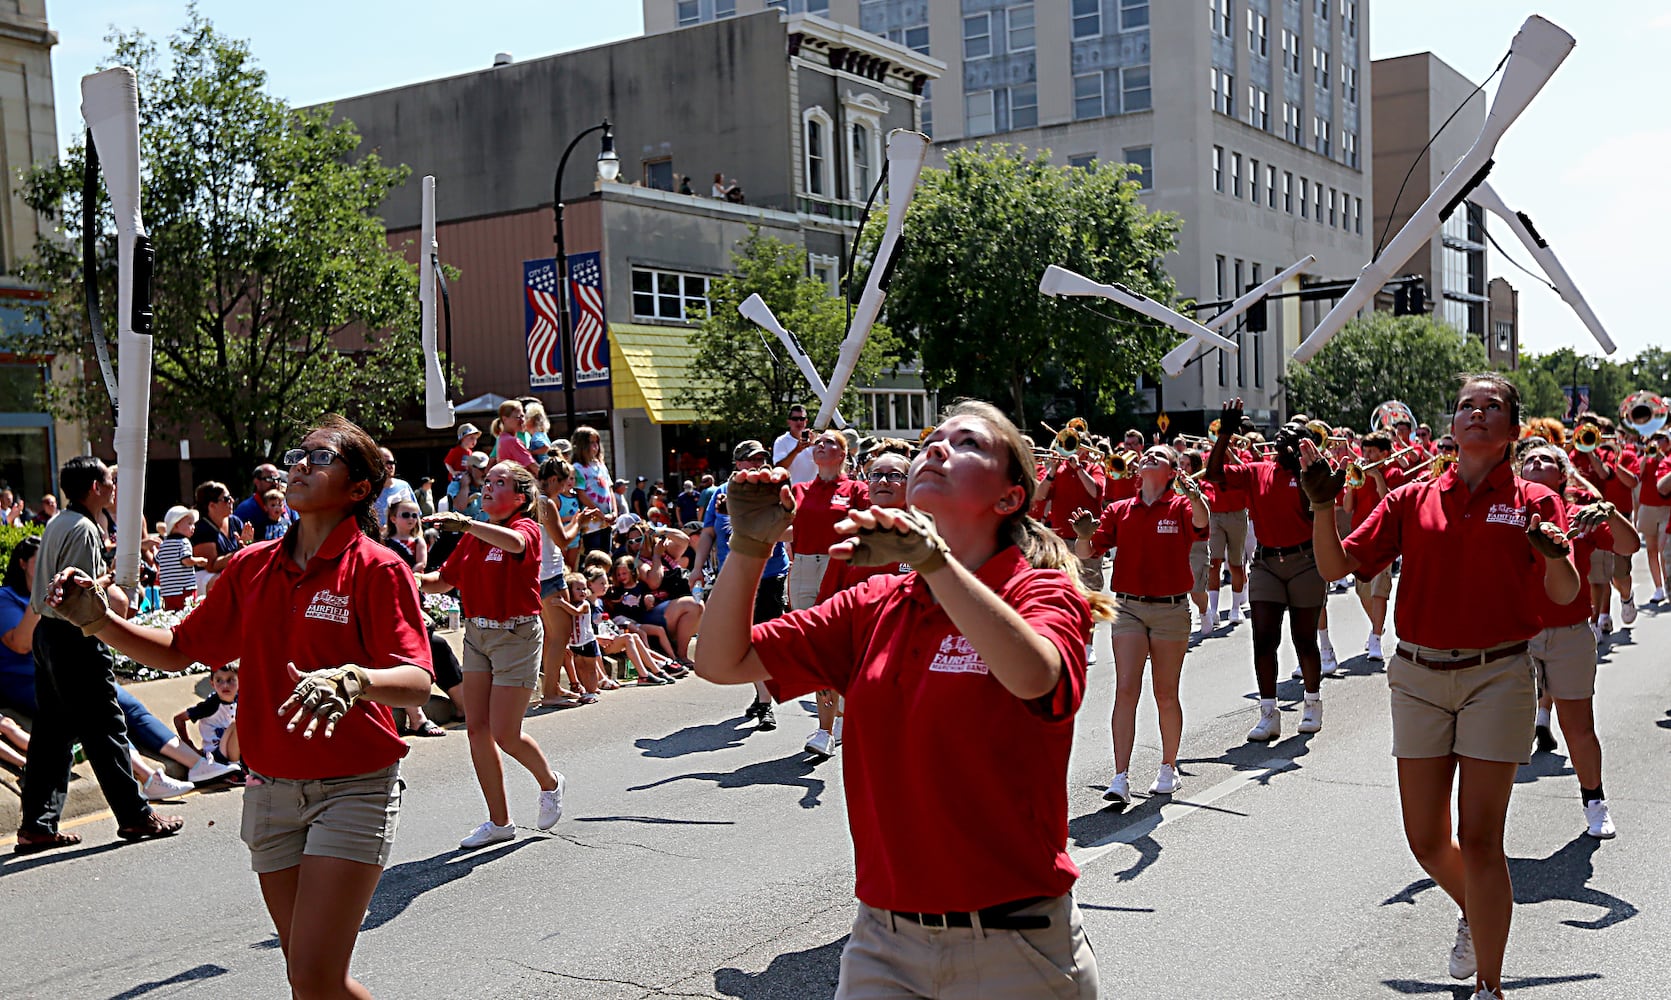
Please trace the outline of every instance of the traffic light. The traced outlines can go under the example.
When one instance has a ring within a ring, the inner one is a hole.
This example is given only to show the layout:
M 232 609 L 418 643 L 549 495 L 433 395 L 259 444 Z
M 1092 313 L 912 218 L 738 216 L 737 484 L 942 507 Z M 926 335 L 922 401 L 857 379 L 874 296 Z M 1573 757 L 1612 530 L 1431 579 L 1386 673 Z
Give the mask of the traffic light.
M 1393 314 L 1397 316 L 1418 315 L 1426 315 L 1425 290 L 1424 279 L 1417 277 L 1406 281 L 1395 289 Z

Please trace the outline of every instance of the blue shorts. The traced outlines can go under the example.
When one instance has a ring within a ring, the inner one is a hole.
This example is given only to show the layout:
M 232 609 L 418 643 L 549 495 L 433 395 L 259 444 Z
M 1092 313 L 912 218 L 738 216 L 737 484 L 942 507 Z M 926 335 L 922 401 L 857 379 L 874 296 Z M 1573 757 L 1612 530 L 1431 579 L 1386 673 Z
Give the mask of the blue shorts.
M 540 597 L 542 601 L 554 594 L 566 591 L 567 583 L 564 575 L 558 575 L 540 581 Z

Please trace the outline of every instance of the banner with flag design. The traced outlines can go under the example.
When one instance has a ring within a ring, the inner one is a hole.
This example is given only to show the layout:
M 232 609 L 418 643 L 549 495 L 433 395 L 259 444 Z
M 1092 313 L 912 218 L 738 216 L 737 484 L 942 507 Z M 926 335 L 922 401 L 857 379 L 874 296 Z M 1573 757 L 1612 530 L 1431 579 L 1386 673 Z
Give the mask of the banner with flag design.
M 569 254 L 571 319 L 578 372 L 576 387 L 610 385 L 610 359 L 603 303 L 601 256 L 598 252 Z M 564 382 L 557 291 L 559 281 L 555 258 L 525 261 L 525 325 L 530 387 L 534 389 L 562 389 Z

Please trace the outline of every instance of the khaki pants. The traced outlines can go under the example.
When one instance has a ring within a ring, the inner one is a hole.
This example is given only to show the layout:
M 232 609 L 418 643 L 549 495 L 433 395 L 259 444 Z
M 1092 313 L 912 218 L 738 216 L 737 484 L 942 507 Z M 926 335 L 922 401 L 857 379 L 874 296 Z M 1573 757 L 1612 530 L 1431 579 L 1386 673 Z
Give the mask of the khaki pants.
M 801 610 L 813 607 L 817 604 L 817 595 L 830 560 L 829 554 L 798 554 L 794 555 L 788 586 L 789 605 L 791 610 Z
M 1052 919 L 1049 928 L 1025 931 L 970 928 L 932 930 L 861 903 L 849 940 L 842 953 L 836 1000 L 909 1000 L 926 996 L 944 1000 L 1050 1000 L 1092 1000 L 1100 995 L 1096 957 L 1084 932 L 1077 904 L 1069 894 L 1017 911 L 1018 915 L 1047 914 Z

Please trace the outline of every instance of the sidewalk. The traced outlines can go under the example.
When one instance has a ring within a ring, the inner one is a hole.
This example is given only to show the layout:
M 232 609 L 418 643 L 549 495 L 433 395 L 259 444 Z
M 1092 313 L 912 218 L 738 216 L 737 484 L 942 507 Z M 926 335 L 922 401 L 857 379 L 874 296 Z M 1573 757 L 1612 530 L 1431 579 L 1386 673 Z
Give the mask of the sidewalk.
M 163 679 L 123 684 L 155 716 L 167 723 L 182 709 L 207 697 L 212 691 L 208 673 L 164 677 Z M 106 802 L 88 763 L 79 763 L 74 766 L 62 817 L 64 823 L 107 810 Z M 21 820 L 20 798 L 22 778 L 8 769 L 0 768 L 0 838 L 10 838 L 16 831 Z M 430 718 L 444 726 L 452 724 L 454 714 L 449 700 L 436 691 L 425 711 Z M 457 655 L 462 655 L 463 631 L 459 629 L 441 632 Z M 169 773 L 176 778 L 185 779 L 186 767 L 172 761 L 164 761 Z M 159 763 L 150 754 L 143 754 L 153 764 Z

